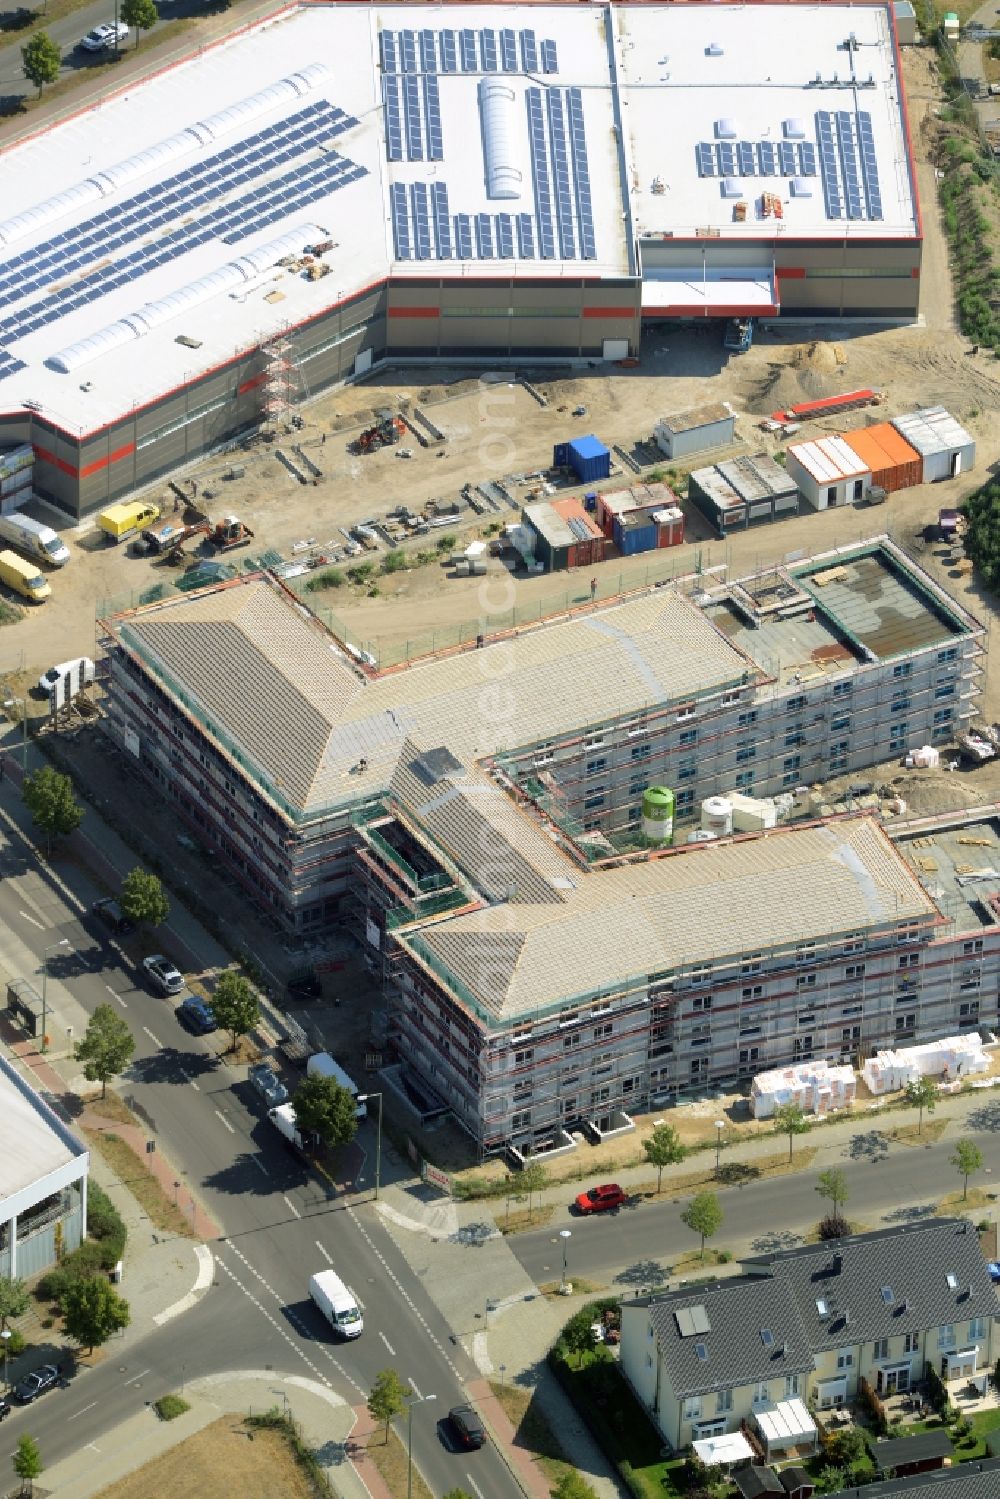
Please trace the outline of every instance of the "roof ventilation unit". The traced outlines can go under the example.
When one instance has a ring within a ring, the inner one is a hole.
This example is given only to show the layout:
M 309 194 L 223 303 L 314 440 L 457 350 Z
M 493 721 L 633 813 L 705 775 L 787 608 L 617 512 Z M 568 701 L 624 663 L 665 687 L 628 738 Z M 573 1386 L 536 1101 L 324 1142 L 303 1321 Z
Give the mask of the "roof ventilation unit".
M 724 55 L 724 48 L 715 41 L 705 48 L 705 55 L 711 57 L 719 57 Z
M 486 171 L 487 195 L 490 199 L 516 199 L 522 195 L 523 174 L 517 162 L 517 130 L 515 116 L 516 98 L 513 90 L 506 84 L 495 78 L 480 81 L 479 91 Z
M 722 197 L 728 199 L 738 198 L 741 197 L 742 191 L 739 181 L 733 177 L 728 177 L 722 180 L 721 187 Z
M 797 178 L 791 179 L 791 196 L 799 198 L 807 198 L 812 196 L 812 185 L 809 179 Z
M 730 117 L 723 117 L 716 120 L 714 128 L 716 138 L 722 140 L 727 140 L 736 139 L 739 133 L 737 129 L 736 122 Z
M 784 138 L 791 140 L 801 140 L 806 138 L 806 132 L 804 120 L 800 117 L 789 117 L 784 120 L 782 125 Z

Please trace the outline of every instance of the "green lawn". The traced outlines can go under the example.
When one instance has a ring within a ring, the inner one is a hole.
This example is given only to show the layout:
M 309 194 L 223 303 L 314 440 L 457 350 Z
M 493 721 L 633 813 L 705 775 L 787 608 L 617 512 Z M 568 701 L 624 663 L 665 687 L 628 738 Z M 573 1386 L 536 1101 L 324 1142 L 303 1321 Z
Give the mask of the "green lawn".
M 662 1439 L 623 1380 L 616 1361 L 606 1347 L 600 1347 L 592 1351 L 569 1355 L 555 1370 L 578 1411 L 610 1460 L 616 1465 L 629 1464 L 639 1487 L 652 1499 L 678 1499 L 682 1492 L 675 1482 L 677 1471 L 683 1464 L 683 1458 L 661 1458 Z

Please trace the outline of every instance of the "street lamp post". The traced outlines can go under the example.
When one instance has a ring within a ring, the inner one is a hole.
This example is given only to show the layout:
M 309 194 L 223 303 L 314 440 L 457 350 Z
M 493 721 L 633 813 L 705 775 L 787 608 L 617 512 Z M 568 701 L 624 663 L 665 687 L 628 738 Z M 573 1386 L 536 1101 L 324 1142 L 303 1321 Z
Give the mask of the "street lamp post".
M 381 1091 L 358 1095 L 357 1102 L 366 1102 L 377 1097 L 378 1103 L 375 1175 L 375 1188 L 374 1197 L 377 1202 L 379 1198 L 380 1188 L 380 1176 L 383 1108 L 383 1095 Z
M 715 1126 L 717 1132 L 716 1147 L 716 1162 L 715 1173 L 718 1178 L 720 1168 L 720 1163 L 722 1139 L 722 1133 L 725 1127 L 725 1122 L 717 1119 Z
M 41 1047 L 43 1054 L 47 1048 L 47 993 L 48 959 L 49 953 L 63 947 L 70 947 L 69 939 L 62 939 L 57 942 L 48 946 L 43 949 L 42 976 L 42 1040 Z
M 431 1403 L 437 1398 L 435 1394 L 424 1396 L 419 1396 L 412 1395 L 407 1401 L 407 1499 L 412 1499 L 412 1412 L 414 1405 L 422 1403 Z
M 568 1242 L 572 1235 L 572 1231 L 568 1229 L 559 1230 L 559 1236 L 562 1241 L 562 1273 L 560 1285 L 560 1294 L 566 1294 L 567 1288 L 567 1260 Z
M 9 1387 L 8 1367 L 9 1365 L 9 1342 L 13 1332 L 8 1328 L 4 1328 L 0 1336 L 3 1340 L 4 1360 L 4 1380 L 5 1392 Z

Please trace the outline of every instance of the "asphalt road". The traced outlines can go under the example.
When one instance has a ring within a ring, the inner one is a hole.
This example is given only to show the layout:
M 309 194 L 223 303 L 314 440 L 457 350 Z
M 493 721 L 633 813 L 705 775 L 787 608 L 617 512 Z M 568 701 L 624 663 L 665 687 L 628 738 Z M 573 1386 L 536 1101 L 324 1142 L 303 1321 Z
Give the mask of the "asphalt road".
M 561 1274 L 560 1228 L 571 1227 L 568 1255 L 568 1274 L 622 1290 L 652 1288 L 666 1280 L 674 1260 L 698 1246 L 697 1237 L 681 1222 L 684 1201 L 647 1201 L 590 1219 L 572 1218 L 568 1208 L 559 1210 L 543 1230 L 513 1236 L 509 1241 L 515 1255 L 535 1283 L 549 1281 Z M 842 1165 L 849 1187 L 847 1217 L 871 1229 L 926 1216 L 940 1199 L 962 1185 L 950 1158 L 954 1151 L 954 1139 L 933 1146 L 886 1146 L 883 1136 L 859 1129 L 852 1152 L 847 1150 Z M 725 1217 L 713 1247 L 761 1252 L 798 1244 L 830 1206 L 816 1192 L 814 1171 L 751 1182 L 742 1187 L 720 1188 L 718 1195 Z M 979 1115 L 980 1128 L 965 1132 L 981 1147 L 987 1172 L 997 1164 L 1000 1102 L 986 1093 Z
M 13 975 L 38 977 L 43 950 L 65 938 L 70 947 L 49 953 L 49 1000 L 57 1008 L 61 983 L 89 1013 L 100 1003 L 112 1003 L 128 1023 L 138 1044 L 122 1091 L 136 1098 L 163 1150 L 226 1232 L 224 1242 L 211 1246 L 217 1258 L 216 1283 L 192 1310 L 130 1349 L 124 1366 L 108 1361 L 75 1377 L 68 1389 L 50 1393 L 27 1413 L 15 1412 L 3 1428 L 13 1447 L 21 1430 L 31 1429 L 51 1463 L 83 1444 L 105 1440 L 112 1426 L 143 1403 L 200 1374 L 273 1366 L 277 1374 L 296 1373 L 325 1381 L 350 1404 L 363 1403 L 379 1370 L 392 1366 L 422 1397 L 434 1396 L 434 1403 L 413 1411 L 413 1457 L 435 1494 L 463 1486 L 485 1499 L 505 1499 L 517 1490 L 501 1457 L 491 1446 L 468 1457 L 449 1451 L 438 1420 L 465 1398 L 463 1384 L 477 1374 L 370 1205 L 353 1205 L 290 1154 L 239 1071 L 216 1059 L 204 1040 L 187 1035 L 173 1014 L 176 1002 L 151 995 L 109 941 L 89 930 L 44 871 L 25 859 L 20 838 L 0 822 L 0 959 Z M 308 1296 L 308 1276 L 332 1263 L 365 1306 L 365 1333 L 356 1343 L 336 1344 Z M 77 871 L 62 870 L 86 908 L 97 893 Z M 371 1152 L 374 1125 L 366 1124 L 358 1143 Z
M 98 24 L 113 23 L 116 14 L 115 0 L 96 0 L 49 24 L 42 17 L 43 26 L 62 53 L 62 78 L 73 74 L 103 72 L 106 76 L 106 88 L 116 87 L 114 53 L 90 53 L 78 48 L 79 41 Z M 18 6 L 14 0 L 5 0 L 0 9 L 0 22 L 5 28 L 0 34 L 0 113 L 11 114 L 16 108 L 18 99 L 34 95 L 37 90 L 24 79 L 20 47 L 32 32 L 28 26 L 14 30 Z M 171 26 L 172 22 L 184 17 L 209 15 L 228 8 L 226 0 L 160 0 L 158 23 L 148 32 L 141 34 L 140 50 L 147 39 Z M 119 50 L 123 56 L 135 49 L 136 34 L 134 29 Z M 41 14 L 40 4 L 29 4 L 27 8 L 34 14 Z

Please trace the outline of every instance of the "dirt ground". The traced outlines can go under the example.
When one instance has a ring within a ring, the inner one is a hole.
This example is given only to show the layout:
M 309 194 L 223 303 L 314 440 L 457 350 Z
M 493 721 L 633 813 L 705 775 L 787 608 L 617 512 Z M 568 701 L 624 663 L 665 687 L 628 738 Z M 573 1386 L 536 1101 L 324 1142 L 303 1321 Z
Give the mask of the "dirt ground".
M 952 552 L 915 539 L 941 506 L 955 504 L 1000 461 L 1000 365 L 991 357 L 973 354 L 955 328 L 950 278 L 928 155 L 935 131 L 936 83 L 928 53 L 907 48 L 905 64 L 925 233 L 920 325 L 903 328 L 800 328 L 785 324 L 763 329 L 749 354 L 725 360 L 717 327 L 654 330 L 645 338 L 640 367 L 607 375 L 597 369 L 535 382 L 549 402 L 544 408 L 523 386 L 483 386 L 461 371 L 409 371 L 326 393 L 303 408 L 304 427 L 283 440 L 286 450 L 297 442 L 323 472 L 315 487 L 299 485 L 270 450 L 259 446 L 235 456 L 245 475 L 227 481 L 233 459 L 206 460 L 185 474 L 207 492 L 209 514 L 237 512 L 257 533 L 252 547 L 229 557 L 244 566 L 266 549 L 291 561 L 344 540 L 340 530 L 405 503 L 415 510 L 429 499 L 454 500 L 465 483 L 528 474 L 550 462 L 553 442 L 584 429 L 627 449 L 649 436 L 658 415 L 721 399 L 732 402 L 745 451 L 773 450 L 775 442 L 757 429 L 759 417 L 790 404 L 866 385 L 881 390 L 885 415 L 936 402 L 945 405 L 977 437 L 976 475 L 901 492 L 877 511 L 840 510 L 802 516 L 718 541 L 690 511 L 685 545 L 654 560 L 679 572 L 724 564 L 735 577 L 799 552 L 816 552 L 886 530 L 987 625 L 993 614 L 975 579 L 958 576 Z M 111 598 L 126 604 L 157 582 L 177 576 L 162 565 L 103 545 L 90 521 L 63 533 L 74 555 L 71 564 L 53 578 L 53 601 L 0 630 L 0 674 L 17 691 L 53 662 L 95 650 L 95 616 Z M 425 631 L 470 625 L 481 615 L 482 579 L 456 579 L 432 563 L 378 580 L 378 598 L 350 585 L 310 595 L 364 641 L 430 644 Z M 414 455 L 404 461 L 393 448 L 361 458 L 348 453 L 348 440 L 381 405 L 408 410 L 418 403 L 447 434 L 443 448 L 423 448 L 408 434 L 403 443 Z M 586 587 L 588 578 L 563 575 L 513 578 L 508 604 L 545 612 Z M 651 564 L 648 556 L 605 562 L 600 590 L 641 585 Z M 461 545 L 493 524 L 516 520 L 514 509 L 479 518 L 466 508 L 459 530 Z M 1000 657 L 987 665 L 985 712 L 1000 718 Z M 174 497 L 160 485 L 150 492 L 172 513 Z M 838 426 L 829 422 L 805 424 L 803 438 Z M 865 425 L 866 412 L 854 412 L 839 425 Z M 433 548 L 437 533 L 431 532 L 408 548 Z M 517 503 L 533 485 L 509 483 Z M 988 772 L 976 772 L 977 787 L 992 783 Z M 586 406 L 586 418 L 571 417 L 577 405 Z
M 179 1499 L 195 1493 L 202 1499 L 228 1499 L 236 1493 L 243 1499 L 311 1499 L 312 1491 L 279 1433 L 265 1429 L 248 1430 L 239 1417 L 225 1416 L 117 1482 L 101 1490 L 96 1499 L 145 1499 L 154 1494 L 160 1499 Z

